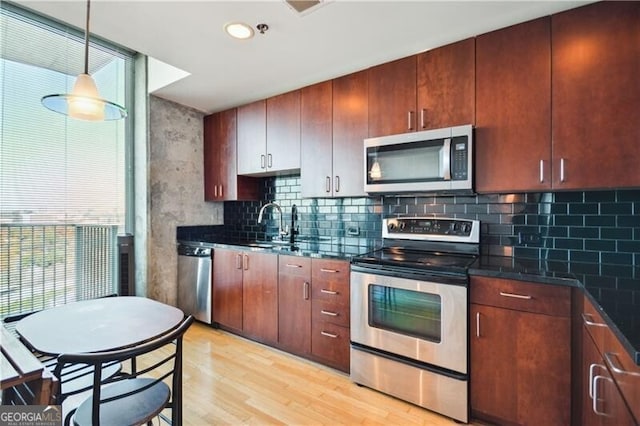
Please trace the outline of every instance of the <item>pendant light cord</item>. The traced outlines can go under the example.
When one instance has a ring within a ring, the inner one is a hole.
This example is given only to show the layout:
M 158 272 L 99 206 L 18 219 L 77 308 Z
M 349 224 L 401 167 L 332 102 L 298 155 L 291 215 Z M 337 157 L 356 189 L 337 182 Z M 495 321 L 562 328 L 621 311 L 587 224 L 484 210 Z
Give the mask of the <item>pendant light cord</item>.
M 89 30 L 90 8 L 90 0 L 87 0 L 86 16 L 86 20 L 85 43 L 85 53 L 84 70 L 84 74 L 88 74 L 89 51 Z

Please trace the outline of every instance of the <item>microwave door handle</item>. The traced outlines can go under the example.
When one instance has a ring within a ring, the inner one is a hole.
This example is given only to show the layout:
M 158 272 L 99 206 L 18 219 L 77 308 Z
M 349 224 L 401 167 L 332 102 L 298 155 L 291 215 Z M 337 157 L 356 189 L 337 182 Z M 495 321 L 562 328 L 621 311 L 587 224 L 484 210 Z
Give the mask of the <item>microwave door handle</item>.
M 451 161 L 450 163 L 451 155 L 451 138 L 445 138 L 443 146 L 441 152 L 441 163 L 443 167 L 443 173 L 442 178 L 446 181 L 451 180 Z

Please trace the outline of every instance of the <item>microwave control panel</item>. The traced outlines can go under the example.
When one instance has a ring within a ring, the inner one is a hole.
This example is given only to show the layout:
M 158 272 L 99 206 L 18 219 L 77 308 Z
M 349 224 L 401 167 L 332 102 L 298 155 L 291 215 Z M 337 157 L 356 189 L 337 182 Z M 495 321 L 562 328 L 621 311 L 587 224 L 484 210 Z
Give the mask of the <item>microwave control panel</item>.
M 468 145 L 467 138 L 463 136 L 453 137 L 451 144 L 451 176 L 453 180 L 466 180 L 468 177 Z

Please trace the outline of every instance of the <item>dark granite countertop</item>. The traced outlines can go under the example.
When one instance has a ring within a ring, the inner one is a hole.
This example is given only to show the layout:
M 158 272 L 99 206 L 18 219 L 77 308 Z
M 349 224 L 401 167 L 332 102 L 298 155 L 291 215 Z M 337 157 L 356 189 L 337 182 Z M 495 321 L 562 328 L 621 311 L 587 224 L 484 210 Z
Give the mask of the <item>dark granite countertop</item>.
M 611 271 L 603 275 L 598 265 L 566 262 L 554 262 L 531 259 L 521 259 L 509 257 L 493 256 L 481 256 L 469 270 L 470 275 L 476 275 L 519 280 L 554 285 L 564 285 L 582 288 L 606 321 L 636 363 L 640 366 L 640 310 L 634 302 L 634 298 L 640 296 L 627 288 L 640 288 L 634 275 L 634 271 L 629 275 L 629 271 L 621 270 L 621 276 L 612 276 Z M 635 286 L 628 283 L 635 282 Z
M 178 243 L 187 243 L 193 245 L 195 244 L 203 247 L 220 248 L 234 248 L 242 250 L 267 252 L 277 254 L 318 258 L 339 259 L 349 261 L 354 256 L 362 253 L 354 250 L 353 246 L 344 248 L 329 242 L 318 240 L 297 242 L 293 245 L 283 242 L 261 241 L 253 241 L 223 238 L 216 237 L 208 240 L 178 240 Z
M 634 309 L 634 297 L 639 298 L 640 294 L 634 294 L 634 290 L 625 290 L 624 282 L 635 281 L 635 271 L 628 277 L 628 270 L 624 277 L 612 276 L 612 272 L 603 275 L 599 265 L 496 256 L 483 255 L 470 267 L 469 274 L 475 275 L 518 280 L 554 285 L 563 285 L 581 288 L 601 312 L 603 317 L 636 363 L 640 366 L 640 309 Z M 214 248 L 218 247 L 227 248 L 231 247 L 242 250 L 269 252 L 276 254 L 347 260 L 370 250 L 364 248 L 344 247 L 320 239 L 296 242 L 294 246 L 285 243 L 261 242 L 233 239 L 226 237 L 216 236 L 211 238 L 180 240 L 178 242 L 193 244 Z M 639 284 L 626 286 L 632 288 L 640 288 Z M 618 285 L 620 279 L 623 285 Z M 269 243 L 272 247 L 266 248 Z

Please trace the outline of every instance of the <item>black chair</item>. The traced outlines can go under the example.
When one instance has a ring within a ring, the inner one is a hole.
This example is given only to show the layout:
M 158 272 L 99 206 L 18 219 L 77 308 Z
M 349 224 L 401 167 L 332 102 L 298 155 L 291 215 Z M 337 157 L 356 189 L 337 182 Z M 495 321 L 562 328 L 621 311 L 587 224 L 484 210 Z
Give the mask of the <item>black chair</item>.
M 63 354 L 58 357 L 54 374 L 62 380 L 62 372 L 74 365 L 90 365 L 93 370 L 93 383 L 90 395 L 75 408 L 63 407 L 65 414 L 65 425 L 72 423 L 77 426 L 92 425 L 137 425 L 149 423 L 166 408 L 171 408 L 171 424 L 178 426 L 182 424 L 182 340 L 184 334 L 194 321 L 193 316 L 188 316 L 177 327 L 165 334 L 147 342 L 134 347 L 111 351 L 80 354 Z M 126 363 L 130 363 L 130 372 L 122 371 L 115 376 L 104 378 L 100 373 L 104 367 L 116 363 Z M 137 369 L 141 355 L 145 357 L 148 367 Z M 72 394 L 62 394 L 62 400 L 58 403 L 62 403 Z M 171 376 L 171 388 L 163 381 Z

